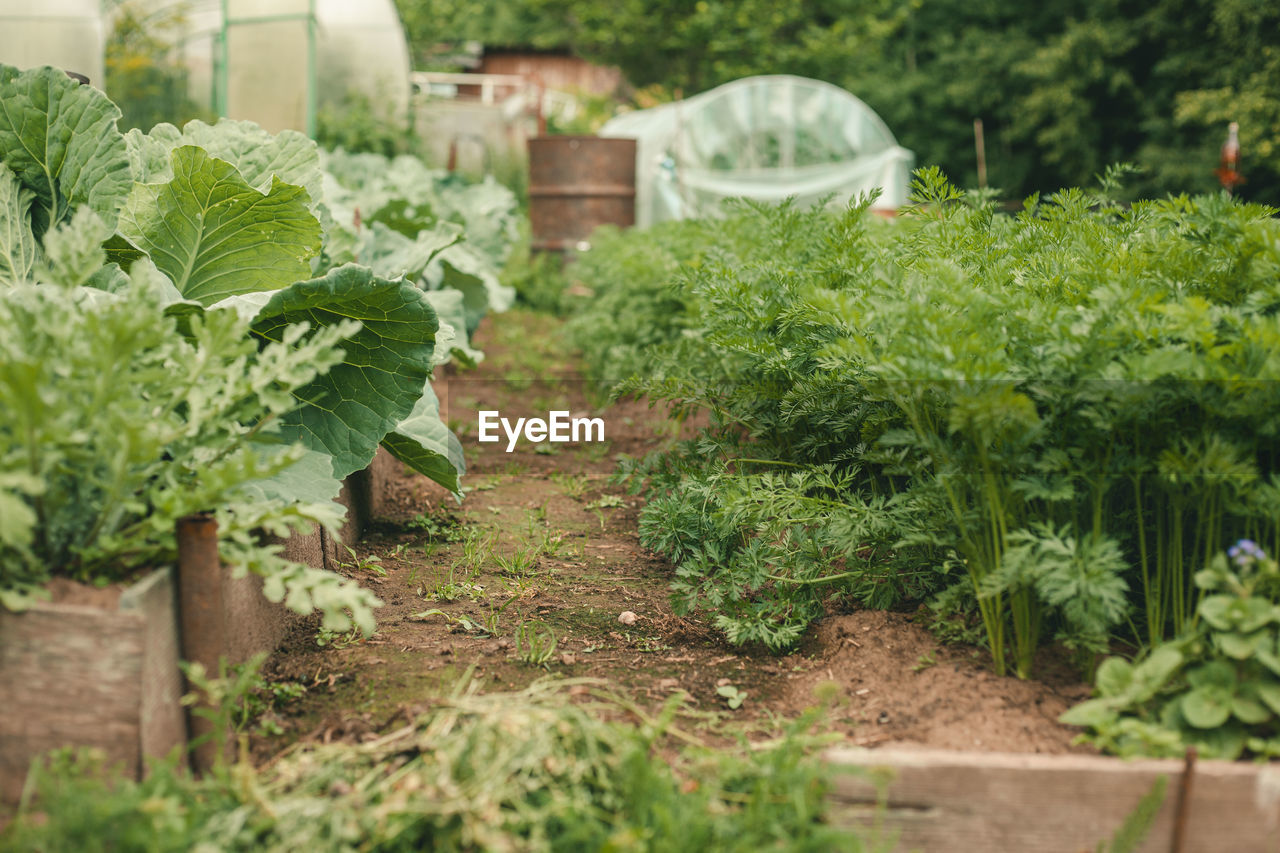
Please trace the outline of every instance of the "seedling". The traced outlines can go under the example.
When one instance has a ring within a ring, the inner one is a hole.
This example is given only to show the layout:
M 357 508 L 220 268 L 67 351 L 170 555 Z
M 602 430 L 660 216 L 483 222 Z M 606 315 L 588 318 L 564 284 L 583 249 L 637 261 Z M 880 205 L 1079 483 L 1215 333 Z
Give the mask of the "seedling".
M 422 531 L 431 542 L 454 542 L 461 541 L 465 535 L 457 519 L 452 516 L 427 513 L 420 513 L 406 525 L 409 529 Z
M 530 665 L 548 668 L 558 645 L 558 640 L 550 627 L 539 621 L 534 620 L 522 622 L 515 632 L 515 650 L 517 658 Z
M 520 543 L 509 557 L 495 552 L 491 556 L 492 561 L 503 574 L 519 577 L 529 575 L 536 566 L 540 553 L 540 547 L 527 543 Z
M 448 621 L 461 628 L 468 633 L 478 632 L 487 633 L 485 627 L 464 614 L 456 615 L 449 614 L 437 607 L 411 615 L 408 619 L 415 621 L 424 621 L 434 616 L 442 616 Z
M 467 531 L 463 539 L 462 556 L 461 562 L 453 564 L 455 568 L 461 566 L 469 577 L 474 577 L 479 574 L 483 565 L 491 557 L 494 537 L 492 533 L 473 528 Z
M 381 577 L 387 577 L 387 570 L 380 565 L 381 558 L 375 555 L 360 556 L 352 547 L 343 545 L 351 558 L 351 562 L 342 564 L 346 567 L 355 571 L 366 571 Z
M 585 494 L 588 484 L 587 478 L 579 474 L 567 474 L 563 472 L 555 472 L 550 475 L 550 479 L 563 491 L 565 495 L 575 500 L 581 500 Z
M 717 694 L 725 699 L 727 705 L 731 710 L 735 710 L 742 706 L 748 694 L 732 684 L 717 687 Z
M 920 655 L 917 662 L 912 668 L 913 672 L 918 673 L 935 665 L 938 661 L 929 653 L 927 652 Z
M 345 634 L 321 627 L 315 636 L 316 645 L 321 648 L 328 647 L 335 649 L 342 649 L 358 641 L 360 634 L 359 630 L 355 628 Z

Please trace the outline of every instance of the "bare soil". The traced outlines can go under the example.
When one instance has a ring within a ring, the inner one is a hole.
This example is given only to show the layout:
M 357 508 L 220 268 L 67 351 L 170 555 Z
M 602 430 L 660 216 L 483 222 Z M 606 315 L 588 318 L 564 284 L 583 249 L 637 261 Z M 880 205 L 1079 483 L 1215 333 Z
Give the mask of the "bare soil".
M 662 411 L 634 401 L 603 407 L 576 374 L 555 318 L 518 310 L 487 321 L 475 338 L 488 357 L 476 370 L 450 369 L 437 385 L 443 408 L 467 451 L 469 492 L 460 506 L 440 488 L 397 465 L 373 531 L 357 544 L 348 571 L 384 599 L 376 635 L 367 639 L 318 635 L 315 624 L 295 632 L 264 670 L 268 679 L 300 681 L 308 692 L 269 713 L 283 734 L 257 737 L 254 751 L 262 759 L 296 739 L 366 739 L 429 704 L 467 678 L 480 679 L 484 689 L 507 690 L 546 676 L 598 678 L 650 708 L 681 692 L 686 695 L 681 725 L 712 741 L 731 736 L 765 737 L 815 705 L 826 709 L 819 726 L 857 744 L 1050 753 L 1091 751 L 1071 744 L 1076 731 L 1055 718 L 1089 691 L 1068 668 L 1047 658 L 1040 682 L 995 676 L 984 651 L 941 644 L 910 612 L 830 612 L 794 653 L 783 656 L 728 645 L 705 616 L 678 617 L 668 602 L 669 563 L 640 547 L 636 530 L 641 500 L 612 482 L 617 454 L 642 455 L 674 439 L 681 428 Z M 604 418 L 606 443 L 557 444 L 520 442 L 514 451 L 477 440 L 477 412 L 483 408 L 513 418 L 562 410 Z M 517 638 L 522 626 L 557 645 L 542 665 Z M 731 685 L 746 696 L 735 709 L 717 688 Z

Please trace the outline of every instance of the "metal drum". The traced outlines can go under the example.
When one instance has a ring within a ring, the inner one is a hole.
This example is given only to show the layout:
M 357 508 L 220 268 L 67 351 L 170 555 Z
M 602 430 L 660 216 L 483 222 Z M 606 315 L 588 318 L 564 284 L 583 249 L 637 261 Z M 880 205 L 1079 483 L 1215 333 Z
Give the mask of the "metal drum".
M 595 227 L 605 224 L 632 226 L 635 221 L 636 140 L 587 136 L 548 136 L 529 139 L 530 179 L 529 192 L 533 250 L 565 252 L 582 247 Z

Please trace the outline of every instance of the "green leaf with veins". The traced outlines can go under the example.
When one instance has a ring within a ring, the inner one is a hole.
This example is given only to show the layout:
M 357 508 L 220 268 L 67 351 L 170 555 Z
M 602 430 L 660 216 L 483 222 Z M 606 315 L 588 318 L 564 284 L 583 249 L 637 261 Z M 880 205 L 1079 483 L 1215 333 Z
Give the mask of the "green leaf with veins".
M 309 259 L 320 250 L 320 224 L 308 209 L 306 190 L 274 179 L 270 191 L 264 194 L 248 184 L 232 164 L 211 157 L 199 147 L 183 146 L 172 151 L 173 178 L 165 183 L 135 185 L 119 220 L 119 231 L 135 246 L 147 252 L 158 269 L 167 274 L 184 297 L 208 306 L 228 296 L 258 291 L 278 290 L 310 274 Z
M 170 180 L 173 176 L 170 160 L 172 149 L 185 145 L 201 147 L 211 156 L 232 163 L 249 185 L 265 193 L 269 191 L 274 177 L 285 183 L 303 187 L 309 196 L 309 206 L 312 211 L 323 201 L 323 180 L 316 143 L 304 134 L 289 129 L 273 135 L 253 122 L 223 118 L 213 126 L 197 120 L 187 123 L 180 131 L 170 123 L 158 124 L 147 135 L 134 128 L 125 136 L 135 181 L 150 183 Z
M 32 230 L 37 238 L 68 216 L 73 207 L 86 204 L 112 229 L 122 204 L 128 195 L 132 183 L 124 138 L 115 125 L 121 112 L 100 90 L 76 83 L 59 70 L 47 67 L 24 71 L 0 63 L 0 159 L 35 196 L 31 210 Z
M 423 393 L 410 415 L 398 424 L 383 440 L 382 445 L 396 457 L 421 473 L 455 493 L 459 493 L 459 478 L 465 471 L 465 462 L 462 448 L 457 438 L 440 419 L 438 400 L 429 382 L 423 387 Z
M 453 356 L 468 367 L 475 367 L 484 357 L 484 353 L 472 347 L 468 339 L 464 306 L 464 296 L 460 291 L 450 289 L 426 291 L 425 296 L 435 309 L 441 325 L 437 338 L 435 361 L 437 365 L 447 363 Z
M 367 268 L 351 264 L 335 269 L 322 278 L 298 282 L 272 295 L 251 324 L 255 335 L 277 341 L 289 324 L 307 321 L 313 328 L 323 328 L 345 320 L 358 320 L 363 328 L 339 343 L 345 354 L 344 362 L 296 393 L 305 404 L 284 418 L 283 435 L 333 456 L 333 475 L 340 479 L 369 464 L 380 441 L 412 413 L 430 376 L 437 328 L 437 316 L 420 291 L 405 282 L 380 279 Z
M 33 268 L 39 255 L 38 244 L 31 229 L 29 211 L 35 195 L 33 191 L 24 187 L 13 172 L 0 162 L 0 285 L 11 285 L 30 279 Z

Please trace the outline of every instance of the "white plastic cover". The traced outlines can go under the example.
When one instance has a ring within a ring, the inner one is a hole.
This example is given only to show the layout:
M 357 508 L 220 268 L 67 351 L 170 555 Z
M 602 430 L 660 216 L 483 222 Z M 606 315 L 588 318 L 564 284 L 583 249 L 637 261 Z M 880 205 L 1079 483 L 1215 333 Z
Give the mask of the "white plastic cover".
M 95 87 L 103 88 L 104 28 L 98 0 L 0 0 L 0 62 L 23 69 L 49 65 L 87 75 Z
M 787 75 L 767 75 L 740 79 L 685 100 L 617 116 L 603 127 L 599 135 L 637 139 L 637 175 L 636 224 L 642 228 L 660 221 L 716 215 L 722 200 L 736 196 L 776 202 L 795 195 L 800 203 L 813 204 L 831 195 L 831 204 L 843 204 L 858 193 L 882 189 L 874 208 L 895 209 L 905 204 L 915 155 L 900 146 L 879 116 L 853 94 L 825 82 Z
M 319 100 L 321 106 L 341 107 L 349 93 L 360 94 L 369 98 L 376 112 L 386 120 L 402 123 L 407 120 L 410 95 L 410 58 L 406 38 L 394 2 L 386 0 L 317 0 Z

